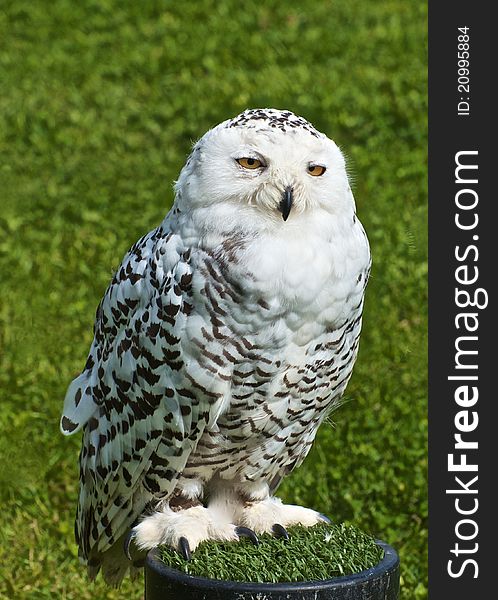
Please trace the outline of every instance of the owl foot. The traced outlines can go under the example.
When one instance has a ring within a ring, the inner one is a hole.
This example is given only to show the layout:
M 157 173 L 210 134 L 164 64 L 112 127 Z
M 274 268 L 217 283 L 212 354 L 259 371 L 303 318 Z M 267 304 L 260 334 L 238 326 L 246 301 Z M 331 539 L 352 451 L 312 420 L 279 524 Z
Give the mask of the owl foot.
M 190 559 L 192 553 L 202 541 L 208 540 L 229 541 L 238 541 L 241 536 L 249 537 L 254 543 L 255 533 L 244 527 L 239 528 L 232 524 L 224 516 L 201 505 L 197 505 L 183 510 L 172 510 L 169 506 L 146 517 L 137 525 L 133 528 L 125 543 L 125 552 L 130 559 L 130 545 L 132 540 L 139 551 L 146 551 L 165 544 L 177 550 L 186 560 Z
M 237 518 L 238 522 L 252 529 L 257 533 L 269 532 L 276 536 L 288 539 L 289 535 L 285 527 L 296 525 L 302 525 L 308 527 L 315 525 L 321 522 L 326 522 L 331 523 L 329 519 L 323 515 L 311 509 L 295 505 L 287 505 L 282 503 L 280 499 L 274 497 L 270 497 L 259 501 L 248 502 L 239 511 Z
M 247 502 L 232 515 L 238 525 L 231 524 L 229 515 L 199 505 L 180 510 L 172 510 L 169 506 L 142 519 L 140 523 L 133 528 L 124 541 L 124 550 L 127 557 L 132 560 L 130 549 L 131 543 L 140 551 L 147 551 L 162 545 L 166 545 L 176 549 L 185 560 L 190 560 L 192 554 L 201 542 L 206 540 L 225 541 L 238 541 L 245 536 L 255 545 L 259 544 L 258 533 L 270 532 L 276 537 L 288 540 L 289 536 L 286 527 L 299 524 L 306 526 L 312 526 L 320 522 L 330 522 L 325 516 L 313 510 L 299 506 L 283 504 L 278 498 L 271 497 L 259 501 Z

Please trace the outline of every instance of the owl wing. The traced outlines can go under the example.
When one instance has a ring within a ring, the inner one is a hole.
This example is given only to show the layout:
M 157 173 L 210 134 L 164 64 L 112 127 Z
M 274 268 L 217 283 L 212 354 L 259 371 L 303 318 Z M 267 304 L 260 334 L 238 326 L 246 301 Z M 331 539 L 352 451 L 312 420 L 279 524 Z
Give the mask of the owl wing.
M 190 302 L 192 273 L 190 265 L 190 251 L 186 251 L 179 242 L 179 237 L 159 227 L 138 241 L 125 257 L 97 310 L 93 344 L 84 370 L 70 385 L 66 395 L 61 423 L 61 431 L 67 436 L 84 428 L 80 462 L 80 493 L 76 521 L 76 536 L 82 559 L 98 565 L 100 554 L 113 545 L 131 526 L 151 499 L 165 497 L 172 493 L 175 483 L 209 418 L 208 407 L 187 387 L 183 375 L 182 345 L 185 341 L 186 318 L 193 308 Z

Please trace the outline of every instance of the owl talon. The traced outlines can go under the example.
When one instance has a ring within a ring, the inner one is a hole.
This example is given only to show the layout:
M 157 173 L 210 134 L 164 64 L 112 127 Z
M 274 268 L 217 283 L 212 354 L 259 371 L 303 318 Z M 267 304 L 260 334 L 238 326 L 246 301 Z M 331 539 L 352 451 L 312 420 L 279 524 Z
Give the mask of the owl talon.
M 249 538 L 254 545 L 258 546 L 259 544 L 259 540 L 255 532 L 251 529 L 246 527 L 239 526 L 235 528 L 235 532 L 238 537 L 245 537 Z
M 130 547 L 133 540 L 135 536 L 133 529 L 131 529 L 125 538 L 124 542 L 123 547 L 124 552 L 129 561 L 132 563 L 133 559 L 130 552 Z
M 277 523 L 272 526 L 272 530 L 274 534 L 274 536 L 278 538 L 283 538 L 286 542 L 290 539 L 289 533 L 287 531 L 281 524 Z
M 180 537 L 179 539 L 178 548 L 181 555 L 186 561 L 190 561 L 191 559 L 191 552 L 190 545 L 186 537 Z
M 332 520 L 325 515 L 321 513 L 319 513 L 319 519 L 327 524 L 331 524 L 333 523 Z

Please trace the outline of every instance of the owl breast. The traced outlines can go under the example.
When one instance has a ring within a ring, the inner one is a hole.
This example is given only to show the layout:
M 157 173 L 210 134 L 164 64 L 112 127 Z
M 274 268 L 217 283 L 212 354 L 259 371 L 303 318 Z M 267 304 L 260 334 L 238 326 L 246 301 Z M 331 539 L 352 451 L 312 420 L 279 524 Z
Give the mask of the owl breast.
M 232 256 L 220 258 L 220 251 L 207 252 L 199 262 L 196 306 L 202 306 L 197 328 L 202 339 L 198 361 L 201 369 L 210 373 L 214 382 L 214 370 L 224 383 L 224 390 L 217 417 L 206 430 L 189 460 L 184 475 L 209 480 L 216 473 L 221 479 L 278 481 L 303 460 L 310 448 L 320 423 L 340 399 L 350 377 L 358 349 L 364 288 L 364 273 L 368 266 L 368 256 L 360 247 L 357 258 L 343 243 L 341 251 L 349 261 L 348 268 L 337 264 L 334 244 L 315 241 L 299 252 L 300 241 L 254 254 L 251 248 L 243 245 L 231 248 Z

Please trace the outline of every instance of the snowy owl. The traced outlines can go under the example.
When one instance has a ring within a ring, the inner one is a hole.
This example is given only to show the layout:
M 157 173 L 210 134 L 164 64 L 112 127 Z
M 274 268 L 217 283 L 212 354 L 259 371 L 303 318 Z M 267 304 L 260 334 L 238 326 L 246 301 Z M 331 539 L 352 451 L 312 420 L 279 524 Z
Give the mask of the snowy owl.
M 338 403 L 349 381 L 358 350 L 364 295 L 370 268 L 369 243 L 357 215 L 343 156 L 337 145 L 303 118 L 277 109 L 252 109 L 212 128 L 196 143 L 176 182 L 174 205 L 161 224 L 138 241 L 125 256 L 97 309 L 93 343 L 83 372 L 68 386 L 60 428 L 66 436 L 84 429 L 80 459 L 80 489 L 75 531 L 80 557 L 93 578 L 101 568 L 106 582 L 118 584 L 129 567 L 133 574 L 147 550 L 166 543 L 188 558 L 202 540 L 237 540 L 244 535 L 256 542 L 258 532 L 287 536 L 286 527 L 296 524 L 311 526 L 326 518 L 311 508 L 285 504 L 273 495 L 284 477 L 303 462 L 325 417 Z

